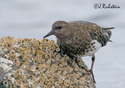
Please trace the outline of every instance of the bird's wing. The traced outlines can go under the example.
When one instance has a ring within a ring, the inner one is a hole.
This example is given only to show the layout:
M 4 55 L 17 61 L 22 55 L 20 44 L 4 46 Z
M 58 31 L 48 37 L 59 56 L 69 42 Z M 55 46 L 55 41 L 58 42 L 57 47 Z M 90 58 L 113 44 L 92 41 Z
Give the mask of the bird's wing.
M 105 46 L 109 40 L 110 37 L 109 32 L 110 32 L 110 35 L 111 34 L 111 32 L 112 31 L 108 31 L 105 30 L 98 26 L 99 25 L 93 24 L 87 24 L 89 25 L 85 25 L 87 26 L 86 30 L 87 30 L 93 40 L 96 40 L 102 44 L 102 46 Z
M 110 41 L 111 33 L 110 29 L 114 29 L 114 27 L 106 28 L 102 28 L 99 26 L 97 24 L 85 21 L 77 21 L 73 22 L 70 22 L 70 25 L 73 25 L 71 26 L 77 30 L 77 32 L 79 31 L 81 33 L 77 33 L 78 34 L 80 35 L 81 34 L 85 35 L 82 37 L 86 38 L 84 37 L 88 38 L 89 35 L 90 36 L 92 40 L 96 40 L 103 46 L 105 46 L 109 40 L 110 42 L 111 40 Z M 84 36 L 87 34 L 88 36 Z

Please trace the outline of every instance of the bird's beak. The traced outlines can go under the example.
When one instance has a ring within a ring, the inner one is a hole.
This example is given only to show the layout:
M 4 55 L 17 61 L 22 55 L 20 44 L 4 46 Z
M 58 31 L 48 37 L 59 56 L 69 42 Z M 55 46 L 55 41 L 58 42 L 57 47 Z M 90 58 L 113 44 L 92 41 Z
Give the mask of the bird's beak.
M 54 34 L 54 31 L 52 29 L 48 34 L 43 37 L 44 38 L 48 37 L 49 36 Z

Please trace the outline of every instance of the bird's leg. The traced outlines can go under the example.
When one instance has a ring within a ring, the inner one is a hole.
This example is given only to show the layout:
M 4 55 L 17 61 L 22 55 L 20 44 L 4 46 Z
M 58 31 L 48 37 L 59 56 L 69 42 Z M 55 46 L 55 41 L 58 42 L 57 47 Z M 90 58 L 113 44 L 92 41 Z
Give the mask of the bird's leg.
M 90 72 L 87 74 L 91 74 L 91 73 L 85 66 L 81 64 L 81 66 L 78 60 L 78 58 L 75 58 L 75 61 L 78 66 L 79 67 L 85 70 L 85 71 Z
M 91 70 L 92 72 L 93 69 L 95 58 L 94 54 L 91 59 L 92 59 Z
M 93 69 L 95 58 L 94 54 L 91 59 L 92 59 L 91 69 L 89 70 L 87 69 L 83 66 L 79 64 L 78 58 L 74 58 L 75 60 L 75 61 L 80 68 L 84 69 L 87 73 L 84 74 L 89 75 L 91 74 L 92 76 L 93 82 L 96 83 L 93 72 Z
M 79 64 L 78 58 L 74 57 L 74 59 L 76 63 L 78 66 L 78 67 L 82 68 L 81 67 Z
M 93 72 L 93 69 L 95 58 L 94 54 L 92 57 L 92 62 L 90 71 L 93 79 L 94 83 L 96 83 Z

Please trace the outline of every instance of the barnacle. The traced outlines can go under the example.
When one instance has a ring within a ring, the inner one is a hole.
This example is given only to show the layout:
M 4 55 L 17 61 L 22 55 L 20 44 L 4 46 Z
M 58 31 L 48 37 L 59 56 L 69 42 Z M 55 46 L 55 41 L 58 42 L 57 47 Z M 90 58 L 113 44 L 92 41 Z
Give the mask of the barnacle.
M 41 85 L 43 85 L 45 80 L 46 76 L 44 73 L 40 73 L 39 80 Z
M 16 69 L 10 68 L 13 70 L 9 71 L 7 69 L 9 75 L 5 75 L 3 80 L 5 86 L 6 84 L 7 88 L 90 88 L 86 86 L 83 85 L 87 84 L 88 85 L 90 83 L 86 83 L 86 79 L 89 77 L 82 74 L 86 71 L 78 67 L 78 66 L 68 55 L 60 53 L 60 49 L 56 43 L 52 40 L 45 39 L 41 40 L 31 39 L 16 39 L 13 37 L 2 37 L 0 40 L 0 53 L 1 57 L 3 57 L 12 61 L 15 65 Z M 84 65 L 86 67 L 83 61 L 80 61 L 80 64 Z
M 20 61 L 16 56 L 15 61 L 16 65 L 19 66 L 20 66 Z
M 29 87 L 29 83 L 23 83 L 22 85 L 21 83 L 21 88 L 28 88 Z
M 18 79 L 16 79 L 16 84 L 17 86 L 21 86 L 22 82 L 22 80 Z
M 39 64 L 40 63 L 41 63 L 40 59 L 37 55 L 34 59 L 35 62 Z
M 21 70 L 19 68 L 18 71 L 17 69 L 13 75 L 16 79 L 19 79 L 21 74 Z

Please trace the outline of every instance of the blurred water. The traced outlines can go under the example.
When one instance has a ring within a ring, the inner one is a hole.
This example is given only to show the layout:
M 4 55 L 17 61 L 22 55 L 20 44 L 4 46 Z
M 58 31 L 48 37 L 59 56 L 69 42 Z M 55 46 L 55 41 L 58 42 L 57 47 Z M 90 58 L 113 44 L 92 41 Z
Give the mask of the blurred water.
M 0 37 L 9 36 L 13 36 L 17 38 L 35 38 L 40 39 L 51 30 L 51 26 L 54 21 L 58 20 L 73 21 L 80 20 L 84 20 L 96 23 L 101 26 L 104 27 L 116 27 L 114 28 L 116 29 L 112 30 L 113 34 L 111 40 L 113 40 L 113 43 L 109 43 L 106 47 L 102 48 L 96 55 L 96 59 L 94 68 L 94 72 L 97 83 L 97 85 L 96 83 L 97 88 L 124 88 L 125 86 L 125 67 L 124 69 L 125 63 L 125 55 L 124 57 L 125 51 L 125 29 L 124 31 L 125 25 L 125 2 L 122 1 L 124 0 L 107 0 L 103 1 L 99 0 L 62 0 L 33 0 L 0 0 Z M 116 4 L 118 5 L 122 8 L 118 9 L 94 9 L 93 6 L 95 3 Z M 85 61 L 89 68 L 90 68 L 91 61 L 90 57 L 83 57 L 84 62 Z M 49 37 L 49 39 L 55 39 L 54 35 L 53 37 Z

